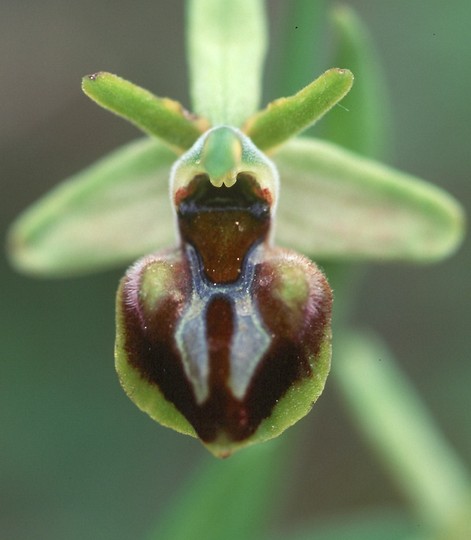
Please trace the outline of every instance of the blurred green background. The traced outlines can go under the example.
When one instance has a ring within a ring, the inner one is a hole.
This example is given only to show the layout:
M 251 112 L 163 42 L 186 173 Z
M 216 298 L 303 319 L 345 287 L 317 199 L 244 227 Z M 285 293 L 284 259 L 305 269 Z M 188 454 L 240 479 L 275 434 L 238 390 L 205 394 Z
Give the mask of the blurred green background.
M 139 412 L 122 392 L 113 368 L 114 294 L 123 269 L 90 277 L 68 280 L 35 280 L 13 273 L 3 255 L 0 264 L 2 289 L 0 307 L 2 351 L 0 366 L 0 539 L 126 539 L 143 537 L 192 474 L 213 457 L 196 441 L 164 429 Z M 176 98 L 189 107 L 183 36 L 183 2 L 156 0 L 102 2 L 45 0 L 41 2 L 3 0 L 0 8 L 1 230 L 25 207 L 58 182 L 115 147 L 139 135 L 132 126 L 98 108 L 80 93 L 80 76 L 102 69 L 114 72 L 162 96 Z M 446 7 L 437 0 L 379 2 L 349 1 L 369 26 L 384 67 L 392 106 L 393 136 L 387 162 L 446 188 L 460 200 L 470 214 L 470 105 L 471 65 L 469 61 L 471 5 L 467 0 L 455 0 Z M 353 317 L 355 326 L 370 326 L 384 335 L 451 443 L 466 462 L 471 457 L 470 386 L 471 377 L 469 316 L 471 251 L 469 238 L 458 254 L 442 264 L 418 267 L 397 265 L 372 267 L 363 285 Z M 351 424 L 334 385 L 330 383 L 310 415 L 283 437 L 297 437 L 301 442 L 286 465 L 284 503 L 274 528 L 376 506 L 401 506 L 402 498 Z M 275 78 L 279 54 L 279 36 L 289 2 L 269 0 L 272 46 L 266 73 L 268 81 Z M 331 66 L 327 57 L 332 43 L 326 25 L 321 41 L 299 54 L 319 55 L 318 72 Z

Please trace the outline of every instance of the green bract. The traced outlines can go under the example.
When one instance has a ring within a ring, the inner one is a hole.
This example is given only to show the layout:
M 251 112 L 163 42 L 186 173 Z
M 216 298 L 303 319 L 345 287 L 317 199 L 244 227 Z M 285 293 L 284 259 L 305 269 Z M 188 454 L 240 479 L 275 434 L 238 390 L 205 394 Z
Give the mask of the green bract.
M 305 256 L 326 261 L 369 260 L 435 261 L 455 251 L 463 236 L 463 214 L 459 204 L 437 187 L 350 152 L 337 145 L 297 135 L 317 121 L 348 93 L 354 78 L 346 66 L 330 69 L 295 95 L 278 99 L 257 113 L 266 36 L 262 2 L 251 0 L 190 0 L 188 36 L 192 105 L 197 116 L 190 114 L 177 102 L 156 96 L 114 75 L 102 71 L 83 79 L 83 91 L 97 103 L 127 119 L 155 139 L 132 142 L 67 181 L 23 213 L 12 226 L 8 237 L 10 259 L 18 269 L 32 274 L 55 276 L 80 274 L 130 262 L 144 255 L 127 273 L 118 290 L 116 364 L 122 384 L 131 398 L 154 419 L 185 434 L 197 435 L 212 452 L 222 457 L 244 446 L 272 438 L 306 414 L 323 389 L 330 365 L 330 289 L 319 269 Z M 347 43 L 351 39 L 349 18 L 338 12 L 337 23 Z M 370 139 L 357 143 L 360 149 L 375 145 Z M 275 247 L 274 242 L 303 253 Z

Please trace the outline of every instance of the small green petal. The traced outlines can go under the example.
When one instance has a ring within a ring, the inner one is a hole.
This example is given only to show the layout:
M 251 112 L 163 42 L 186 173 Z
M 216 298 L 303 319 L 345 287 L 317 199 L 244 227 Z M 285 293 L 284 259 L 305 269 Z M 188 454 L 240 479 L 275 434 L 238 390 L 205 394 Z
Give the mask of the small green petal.
M 413 177 L 344 150 L 339 147 L 312 139 L 302 138 L 288 142 L 273 158 L 279 169 L 281 182 L 276 233 L 276 238 L 278 242 L 314 257 L 337 260 L 404 260 L 424 262 L 442 259 L 456 250 L 463 237 L 464 216 L 460 205 L 450 196 L 439 188 Z
M 291 137 L 306 129 L 319 119 L 347 94 L 353 83 L 353 74 L 347 70 L 334 68 L 327 71 L 317 79 L 293 96 L 278 99 L 271 103 L 264 109 L 249 119 L 243 128 L 246 133 L 261 150 L 268 151 L 284 142 Z
M 27 273 L 46 276 L 56 276 L 77 275 L 126 263 L 157 248 L 174 244 L 173 216 L 168 191 L 170 168 L 175 158 L 174 153 L 157 141 L 145 139 L 134 142 L 123 147 L 61 184 L 19 216 L 9 232 L 8 243 L 10 258 L 18 269 Z
M 238 127 L 258 108 L 261 90 L 262 70 L 266 47 L 266 33 L 263 4 L 260 0 L 233 0 L 226 2 L 219 0 L 190 0 L 188 4 L 188 32 L 187 39 L 192 101 L 194 111 L 210 120 L 213 125 L 229 124 Z
M 179 154 L 189 148 L 210 125 L 204 119 L 192 118 L 179 102 L 166 98 L 160 98 L 132 83 L 112 74 L 103 72 L 98 73 L 84 77 L 82 81 L 82 88 L 85 94 L 101 106 L 128 120 L 148 134 L 157 137 L 166 143 Z

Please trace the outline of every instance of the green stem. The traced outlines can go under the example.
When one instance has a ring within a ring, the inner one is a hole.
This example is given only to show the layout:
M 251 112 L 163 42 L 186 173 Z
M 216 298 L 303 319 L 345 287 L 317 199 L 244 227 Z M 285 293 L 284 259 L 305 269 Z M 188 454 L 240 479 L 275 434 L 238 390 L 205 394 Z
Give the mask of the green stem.
M 172 504 L 154 529 L 148 536 L 148 540 L 256 540 L 261 538 L 267 524 L 272 517 L 273 500 L 281 489 L 279 472 L 286 461 L 288 447 L 286 441 L 276 440 L 249 448 L 225 461 L 211 459 L 189 482 L 181 497 Z

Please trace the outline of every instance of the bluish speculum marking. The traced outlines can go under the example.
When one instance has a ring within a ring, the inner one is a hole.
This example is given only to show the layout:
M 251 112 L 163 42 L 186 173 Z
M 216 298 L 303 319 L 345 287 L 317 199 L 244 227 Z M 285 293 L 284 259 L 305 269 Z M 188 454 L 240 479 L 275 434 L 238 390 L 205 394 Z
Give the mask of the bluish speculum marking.
M 193 286 L 191 300 L 177 326 L 176 337 L 178 347 L 182 354 L 182 359 L 186 375 L 191 380 L 197 402 L 201 404 L 209 397 L 210 352 L 208 348 L 208 320 L 207 313 L 208 307 L 215 298 L 224 299 L 229 306 L 232 314 L 231 327 L 232 332 L 224 345 L 228 351 L 229 370 L 228 379 L 225 384 L 235 398 L 243 399 L 258 363 L 266 352 L 270 342 L 270 337 L 265 328 L 253 298 L 253 283 L 256 263 L 260 248 L 252 248 L 242 266 L 243 270 L 236 281 L 228 284 L 210 283 L 204 273 L 201 259 L 197 254 L 193 246 L 187 245 L 186 250 L 190 266 Z

